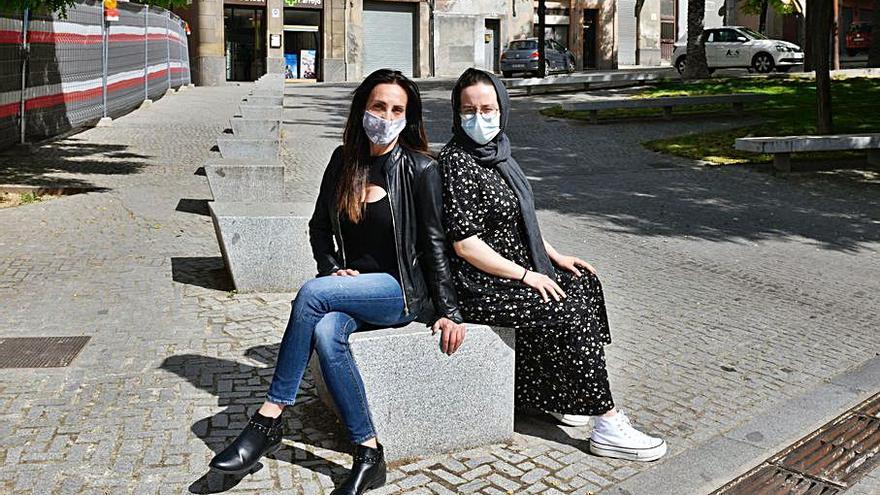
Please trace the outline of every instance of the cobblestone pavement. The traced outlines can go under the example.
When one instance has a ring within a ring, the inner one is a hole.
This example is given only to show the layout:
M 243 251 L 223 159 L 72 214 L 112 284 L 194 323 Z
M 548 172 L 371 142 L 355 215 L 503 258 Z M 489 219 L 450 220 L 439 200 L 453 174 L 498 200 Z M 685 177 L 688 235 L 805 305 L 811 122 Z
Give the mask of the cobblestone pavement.
M 103 128 L 95 128 L 38 148 L 32 155 L 0 154 L 0 182 L 58 183 L 94 187 L 96 191 L 0 211 L 0 336 L 90 335 L 92 340 L 69 368 L 3 371 L 0 375 L 0 493 L 68 494 L 73 493 L 329 493 L 349 464 L 344 431 L 323 408 L 307 375 L 299 403 L 287 415 L 286 449 L 264 462 L 264 469 L 239 481 L 206 474 L 207 461 L 235 436 L 265 392 L 293 294 L 234 294 L 222 263 L 205 202 L 211 193 L 195 169 L 217 152 L 210 150 L 247 86 L 193 89 L 166 97 Z M 668 438 L 672 456 L 738 424 L 745 418 L 877 355 L 880 275 L 880 190 L 839 175 L 795 174 L 783 179 L 745 168 L 710 168 L 649 152 L 637 145 L 640 140 L 732 124 L 707 120 L 652 121 L 595 126 L 543 118 L 535 110 L 561 98 L 602 97 L 601 95 L 516 97 L 511 136 L 517 157 L 533 181 L 545 235 L 560 251 L 579 254 L 597 266 L 605 288 L 614 341 L 607 353 L 615 398 L 639 426 Z M 373 494 L 406 493 L 586 493 L 600 490 L 643 470 L 663 467 L 597 458 L 585 452 L 589 428 L 558 427 L 537 416 L 518 416 L 515 441 L 394 466 L 387 485 Z M 340 137 L 349 88 L 298 87 L 288 89 L 284 156 L 289 172 L 288 195 L 294 200 L 312 201 L 322 168 Z M 434 88 L 424 93 L 431 141 L 440 146 L 449 135 L 448 93 Z

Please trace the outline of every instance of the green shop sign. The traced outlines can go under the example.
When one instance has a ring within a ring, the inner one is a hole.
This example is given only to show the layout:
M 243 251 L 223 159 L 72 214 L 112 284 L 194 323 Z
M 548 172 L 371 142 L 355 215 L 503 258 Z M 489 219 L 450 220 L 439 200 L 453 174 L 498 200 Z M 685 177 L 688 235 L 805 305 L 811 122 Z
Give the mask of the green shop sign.
M 289 7 L 312 8 L 317 8 L 319 9 L 323 7 L 323 0 L 284 0 L 285 6 Z

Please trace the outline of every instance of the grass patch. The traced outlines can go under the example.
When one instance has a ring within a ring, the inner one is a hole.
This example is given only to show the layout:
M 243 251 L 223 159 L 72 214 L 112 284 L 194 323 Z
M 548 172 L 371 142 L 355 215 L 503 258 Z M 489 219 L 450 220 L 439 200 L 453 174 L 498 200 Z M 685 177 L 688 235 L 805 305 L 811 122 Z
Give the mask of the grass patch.
M 741 137 L 816 134 L 815 117 L 816 88 L 814 81 L 794 78 L 733 78 L 714 81 L 687 82 L 681 81 L 664 81 L 636 95 L 637 98 L 745 93 L 767 94 L 769 100 L 761 104 L 746 105 L 746 114 L 766 119 L 765 123 L 725 130 L 666 138 L 643 143 L 648 149 L 717 164 L 730 164 L 764 162 L 772 162 L 772 156 L 736 151 L 733 147 L 735 139 Z M 864 78 L 835 79 L 832 84 L 832 106 L 834 114 L 834 131 L 838 134 L 880 132 L 880 79 Z M 662 109 L 621 109 L 599 112 L 600 120 L 627 118 L 649 118 L 662 116 Z M 674 115 L 712 114 L 719 113 L 723 119 L 730 108 L 727 104 L 707 106 L 676 107 Z M 850 159 L 862 156 L 859 152 L 829 152 L 825 153 L 805 153 L 793 155 L 799 160 L 832 159 Z M 566 112 L 557 106 L 541 112 L 548 116 L 589 120 L 588 112 Z

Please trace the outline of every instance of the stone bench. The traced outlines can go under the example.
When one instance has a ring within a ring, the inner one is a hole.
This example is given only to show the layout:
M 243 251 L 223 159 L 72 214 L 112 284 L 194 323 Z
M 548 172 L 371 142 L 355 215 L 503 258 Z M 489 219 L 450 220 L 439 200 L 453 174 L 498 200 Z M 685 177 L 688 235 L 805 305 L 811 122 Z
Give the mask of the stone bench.
M 550 76 L 543 78 L 507 79 L 503 81 L 507 89 L 524 89 L 529 96 L 536 89 L 554 89 L 566 87 L 574 87 L 585 90 L 597 85 L 626 85 L 660 81 L 680 78 L 672 68 L 653 69 L 632 71 L 613 71 Z
M 252 94 L 247 96 L 243 99 L 242 104 L 261 106 L 281 106 L 283 103 L 283 95 Z
M 245 118 L 258 119 L 283 120 L 283 108 L 279 105 L 257 105 L 239 104 L 239 115 Z
M 259 139 L 280 139 L 282 123 L 281 119 L 262 119 L 246 118 L 239 116 L 234 116 L 230 121 L 231 128 L 234 136 L 238 138 Z
M 234 137 L 225 137 L 229 135 L 224 134 L 217 138 L 217 142 L 221 155 L 225 159 L 234 159 L 243 160 L 247 159 L 262 160 L 269 159 L 274 160 L 278 159 L 280 152 L 280 139 L 254 139 Z
M 413 323 L 402 328 L 357 332 L 350 337 L 351 352 L 362 377 L 374 424 L 389 461 L 441 454 L 493 443 L 507 442 L 513 439 L 514 415 L 514 380 L 515 336 L 511 329 L 469 324 L 464 344 L 450 357 L 441 352 L 439 343 L 440 333 L 432 336 L 429 328 L 420 323 Z M 316 356 L 310 363 L 319 396 L 329 408 L 336 409 L 321 375 L 319 360 Z
M 867 159 L 870 164 L 880 166 L 880 133 L 867 134 L 823 135 L 812 136 L 808 135 L 794 136 L 737 138 L 735 142 L 735 150 L 758 153 L 772 154 L 774 161 L 774 169 L 783 172 L 791 172 L 791 154 L 797 152 L 836 151 L 867 150 Z
M 204 166 L 205 173 L 214 201 L 255 201 L 282 202 L 284 198 L 284 164 L 279 160 L 247 160 L 221 159 L 207 162 Z
M 258 202 L 235 202 L 215 201 L 208 203 L 217 238 L 225 264 L 231 275 L 235 289 L 239 292 L 293 292 L 315 275 L 315 267 L 308 241 L 308 222 L 314 205 L 310 203 Z
M 739 94 L 709 95 L 653 98 L 616 98 L 574 103 L 565 103 L 560 106 L 566 111 L 588 111 L 591 123 L 598 123 L 598 111 L 605 110 L 635 108 L 662 108 L 664 118 L 671 119 L 673 108 L 677 106 L 709 105 L 718 104 L 730 104 L 737 113 L 743 113 L 745 104 L 763 102 L 769 99 L 768 95 L 743 93 Z

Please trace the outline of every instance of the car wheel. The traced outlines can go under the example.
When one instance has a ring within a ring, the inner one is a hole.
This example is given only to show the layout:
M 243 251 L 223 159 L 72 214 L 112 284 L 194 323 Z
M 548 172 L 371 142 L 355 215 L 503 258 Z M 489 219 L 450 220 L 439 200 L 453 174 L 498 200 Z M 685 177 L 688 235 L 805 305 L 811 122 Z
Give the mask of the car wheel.
M 686 66 L 686 56 L 682 56 L 677 59 L 675 66 L 679 74 L 683 74 Z
M 755 71 L 759 73 L 767 73 L 771 72 L 774 68 L 774 62 L 772 56 L 766 53 L 762 53 L 755 55 L 752 61 L 752 66 Z
M 576 66 L 574 61 L 573 60 L 569 60 L 567 71 L 568 73 L 572 73 L 576 71 Z
M 502 74 L 504 78 L 510 78 L 513 76 L 513 72 L 509 71 L 503 71 Z

